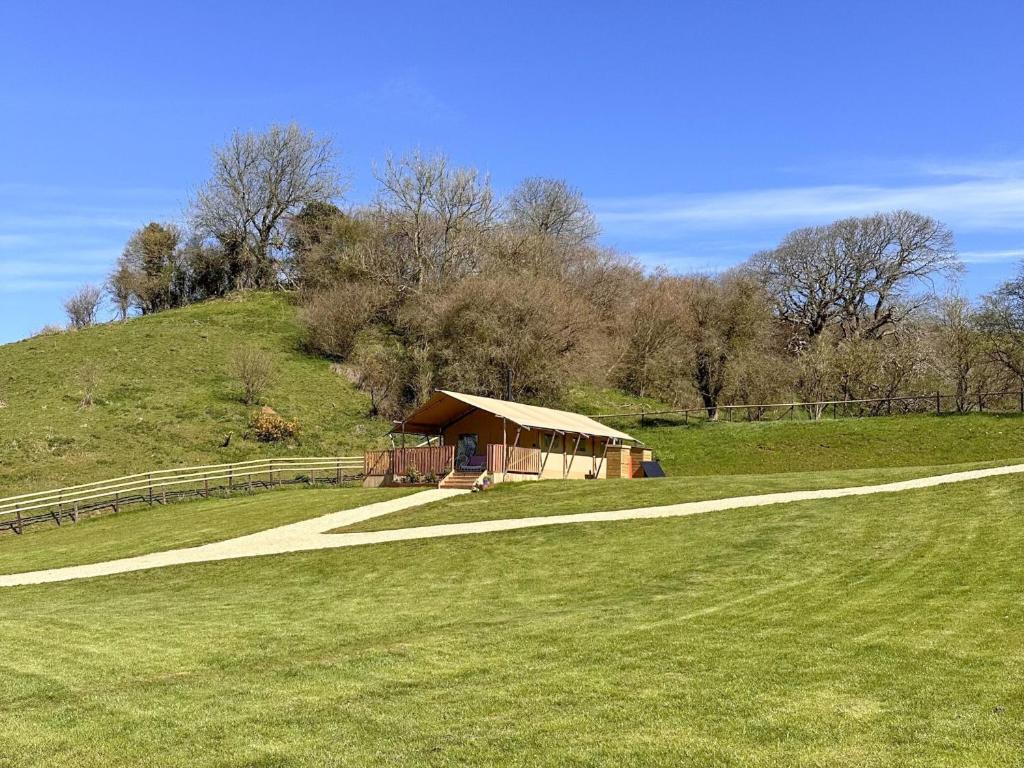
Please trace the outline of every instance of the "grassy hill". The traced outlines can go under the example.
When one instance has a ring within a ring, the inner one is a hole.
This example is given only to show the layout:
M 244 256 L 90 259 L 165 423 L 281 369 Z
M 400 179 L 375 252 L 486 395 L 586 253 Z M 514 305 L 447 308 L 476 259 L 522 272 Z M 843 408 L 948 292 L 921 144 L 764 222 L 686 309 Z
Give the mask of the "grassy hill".
M 81 331 L 42 336 L 0 347 L 0 397 L 7 405 L 0 409 L 0 495 L 113 477 L 129 472 L 188 464 L 223 462 L 283 454 L 328 455 L 359 453 L 389 428 L 384 422 L 368 418 L 369 400 L 344 378 L 332 372 L 329 362 L 301 352 L 294 309 L 282 295 L 257 294 L 217 301 Z M 301 445 L 276 447 L 243 439 L 252 408 L 242 404 L 229 372 L 232 351 L 243 345 L 259 346 L 273 358 L 277 377 L 264 400 L 285 417 L 298 420 L 302 430 Z M 91 367 L 98 372 L 95 406 L 82 408 L 81 371 Z M 220 447 L 229 433 L 234 433 L 228 448 Z
M 1019 765 L 1024 729 L 1022 610 L 1024 532 L 1015 500 L 1024 492 L 1024 480 L 1015 476 L 881 497 L 810 502 L 677 519 L 584 525 L 230 561 L 4 591 L 0 659 L 0 766 L 131 766 L 507 765 L 512 766 L 866 766 Z

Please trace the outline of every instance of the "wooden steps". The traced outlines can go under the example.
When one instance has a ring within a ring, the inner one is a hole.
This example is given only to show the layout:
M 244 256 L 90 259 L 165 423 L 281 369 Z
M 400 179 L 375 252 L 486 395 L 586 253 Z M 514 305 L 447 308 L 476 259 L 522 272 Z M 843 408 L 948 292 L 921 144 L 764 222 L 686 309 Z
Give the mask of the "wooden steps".
M 469 471 L 455 470 L 440 481 L 438 488 L 453 489 L 472 490 L 477 482 L 480 480 L 484 473 L 476 470 Z

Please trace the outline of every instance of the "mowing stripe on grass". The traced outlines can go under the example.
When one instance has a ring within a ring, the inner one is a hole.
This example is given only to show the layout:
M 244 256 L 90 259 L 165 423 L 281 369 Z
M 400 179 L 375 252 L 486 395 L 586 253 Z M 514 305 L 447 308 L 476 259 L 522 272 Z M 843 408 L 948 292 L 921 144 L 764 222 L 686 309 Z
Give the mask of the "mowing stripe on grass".
M 927 477 L 870 486 L 765 494 L 634 509 L 540 517 L 496 520 L 359 533 L 328 533 L 333 530 L 381 515 L 457 495 L 466 491 L 430 490 L 405 497 L 332 514 L 217 543 L 95 564 L 0 576 L 0 587 L 20 586 L 88 578 L 185 564 L 402 541 L 504 531 L 555 525 L 677 517 L 713 512 L 794 502 L 907 491 L 998 476 L 1024 473 L 1024 463 Z

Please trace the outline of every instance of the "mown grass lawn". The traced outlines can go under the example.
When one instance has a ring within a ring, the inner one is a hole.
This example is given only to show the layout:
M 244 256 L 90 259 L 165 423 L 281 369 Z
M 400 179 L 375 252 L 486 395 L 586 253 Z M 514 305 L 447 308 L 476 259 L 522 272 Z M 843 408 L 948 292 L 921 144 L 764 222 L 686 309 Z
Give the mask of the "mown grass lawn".
M 136 506 L 114 514 L 82 518 L 78 524 L 65 523 L 62 527 L 40 524 L 26 528 L 25 535 L 6 534 L 0 537 L 0 574 L 4 574 L 90 563 L 176 548 L 196 546 L 405 495 L 412 491 L 398 488 L 366 489 L 359 487 L 283 489 L 219 499 L 185 502 L 156 507 Z
M 0 764 L 4 766 L 376 766 L 380 765 L 643 766 L 1016 766 L 1024 749 L 1024 533 L 1019 508 L 1024 479 L 1007 477 L 897 495 L 803 503 L 680 519 L 571 526 L 189 566 L 72 583 L 10 589 L 0 593 Z
M 877 484 L 998 465 L 1006 462 L 978 462 L 968 464 L 814 472 L 792 472 L 767 475 L 730 475 L 662 478 L 645 480 L 565 481 L 524 482 L 499 484 L 484 492 L 456 497 L 370 519 L 338 530 L 344 532 L 387 530 L 428 525 L 556 515 L 668 505 L 685 502 L 799 490 L 811 490 Z

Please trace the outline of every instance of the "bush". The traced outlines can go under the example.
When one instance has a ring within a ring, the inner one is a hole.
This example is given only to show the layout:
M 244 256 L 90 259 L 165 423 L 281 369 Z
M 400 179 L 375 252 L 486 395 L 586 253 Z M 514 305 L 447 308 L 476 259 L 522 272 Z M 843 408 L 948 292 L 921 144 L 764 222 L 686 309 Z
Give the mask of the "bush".
M 301 317 L 306 330 L 306 343 L 311 349 L 334 358 L 345 359 L 352 353 L 358 332 L 386 313 L 388 301 L 387 293 L 382 287 L 363 283 L 343 283 L 309 297 L 303 307 Z
M 103 295 L 101 290 L 97 286 L 86 285 L 74 295 L 65 301 L 64 307 L 71 327 L 75 329 L 82 329 L 93 325 L 96 321 Z
M 273 363 L 269 354 L 265 351 L 255 347 L 244 347 L 238 349 L 233 353 L 231 365 L 231 372 L 236 381 L 240 384 L 242 392 L 242 402 L 249 406 L 258 402 L 272 382 L 274 375 Z
M 371 327 L 359 333 L 354 344 L 350 362 L 358 372 L 358 384 L 371 397 L 371 414 L 387 418 L 400 418 L 404 408 L 403 394 L 409 375 L 409 366 L 405 349 L 398 337 L 379 327 Z
M 261 442 L 274 443 L 297 439 L 299 434 L 298 422 L 286 420 L 268 406 L 254 412 L 250 419 L 250 428 L 253 438 Z
M 97 390 L 100 386 L 101 374 L 99 366 L 90 362 L 82 366 L 77 373 L 77 382 L 79 386 L 81 395 L 80 404 L 80 408 L 91 408 L 95 403 Z

